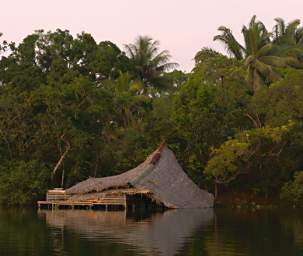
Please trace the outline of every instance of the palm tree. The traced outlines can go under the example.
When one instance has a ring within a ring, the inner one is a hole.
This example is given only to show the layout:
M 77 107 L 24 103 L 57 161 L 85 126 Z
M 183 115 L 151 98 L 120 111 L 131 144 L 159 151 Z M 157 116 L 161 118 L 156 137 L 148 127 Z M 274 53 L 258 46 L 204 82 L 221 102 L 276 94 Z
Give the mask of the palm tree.
M 271 42 L 271 33 L 269 33 L 263 23 L 256 20 L 256 16 L 253 16 L 248 26 L 243 26 L 242 33 L 245 45 L 243 47 L 235 38 L 230 29 L 221 26 L 218 30 L 222 32 L 221 34 L 214 37 L 214 39 L 223 42 L 231 56 L 239 60 L 243 59 L 248 71 L 248 80 L 254 91 L 261 87 L 263 85 L 268 84 L 276 80 L 280 76 L 274 71 L 274 67 L 284 67 L 290 65 L 294 60 L 294 59 L 284 55 L 280 55 L 279 47 Z
M 267 84 L 275 80 L 278 76 L 273 70 L 273 66 L 278 66 L 280 65 L 279 61 L 281 61 L 278 56 L 274 56 L 273 51 L 274 51 L 273 46 L 270 40 L 270 33 L 266 29 L 263 23 L 259 21 L 256 21 L 256 16 L 253 16 L 248 26 L 249 27 L 243 26 L 242 33 L 244 38 L 245 46 L 244 50 L 245 56 L 245 64 L 248 70 L 248 81 L 252 86 L 254 91 L 255 90 L 265 84 Z
M 294 63 L 295 68 L 296 67 L 302 67 L 303 57 L 303 27 L 300 27 L 300 23 L 301 23 L 299 19 L 292 21 L 287 24 L 286 23 L 282 18 L 276 18 L 275 21 L 276 21 L 276 25 L 274 26 L 272 35 L 273 39 L 273 43 L 279 46 L 281 53 L 285 53 L 298 59 L 299 63 Z
M 161 51 L 159 49 L 159 41 L 154 40 L 147 36 L 140 36 L 136 39 L 134 44 L 125 45 L 126 52 L 130 60 L 132 65 L 135 78 L 142 81 L 144 86 L 138 93 L 141 94 L 150 94 L 155 89 L 158 91 L 160 91 L 167 88 L 168 84 L 166 84 L 163 76 L 164 72 L 169 71 L 169 70 L 178 66 L 176 63 L 169 62 L 171 56 L 167 50 Z
M 302 43 L 303 35 L 303 28 L 298 26 L 300 26 L 300 20 L 298 19 L 292 21 L 287 24 L 286 23 L 282 18 L 275 18 L 276 24 L 273 29 L 273 42 L 282 45 L 284 44 L 293 45 Z

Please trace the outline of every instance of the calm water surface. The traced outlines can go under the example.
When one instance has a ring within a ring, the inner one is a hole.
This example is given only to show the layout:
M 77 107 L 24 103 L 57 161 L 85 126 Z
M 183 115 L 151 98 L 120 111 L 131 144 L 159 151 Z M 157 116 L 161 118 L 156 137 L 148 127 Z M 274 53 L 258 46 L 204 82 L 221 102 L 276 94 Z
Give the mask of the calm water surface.
M 218 210 L 214 211 L 210 210 L 205 211 L 187 210 L 168 211 L 162 214 L 141 214 L 141 216 L 127 216 L 122 212 L 80 211 L 44 211 L 38 212 L 27 210 L 6 210 L 0 209 L 0 256 L 24 256 L 28 255 L 59 256 L 82 256 L 107 255 L 114 256 L 149 255 L 153 256 L 193 255 L 206 256 L 261 255 L 269 256 L 274 255 L 303 255 L 303 212 L 295 211 L 272 211 Z

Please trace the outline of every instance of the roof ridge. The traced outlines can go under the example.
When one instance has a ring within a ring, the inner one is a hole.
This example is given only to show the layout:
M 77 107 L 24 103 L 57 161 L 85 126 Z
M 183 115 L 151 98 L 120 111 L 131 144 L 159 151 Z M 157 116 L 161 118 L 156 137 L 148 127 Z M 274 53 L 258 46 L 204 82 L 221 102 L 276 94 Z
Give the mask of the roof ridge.
M 161 143 L 158 147 L 152 154 L 152 156 L 148 163 L 151 164 L 155 165 L 159 160 L 160 159 L 162 150 L 164 149 L 166 145 L 164 141 L 163 143 Z
M 143 169 L 134 179 L 129 182 L 130 184 L 134 185 L 137 183 L 142 179 L 148 175 L 153 171 L 154 167 L 160 159 L 161 157 L 161 153 L 166 145 L 164 142 L 162 143 L 161 143 L 153 153 L 147 157 L 147 159 L 151 157 L 151 158 L 147 163 L 147 165 Z

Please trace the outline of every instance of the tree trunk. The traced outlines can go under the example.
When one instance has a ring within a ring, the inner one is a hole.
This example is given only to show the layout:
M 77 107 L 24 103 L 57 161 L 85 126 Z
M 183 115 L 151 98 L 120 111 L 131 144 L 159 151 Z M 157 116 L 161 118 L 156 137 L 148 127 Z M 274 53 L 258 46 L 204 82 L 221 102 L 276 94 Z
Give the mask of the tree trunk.
M 97 173 L 99 166 L 99 157 L 98 150 L 95 151 L 97 151 L 96 154 L 96 159 L 94 171 L 94 177 L 98 176 L 97 175 Z
M 63 166 L 63 169 L 61 177 L 61 188 L 64 188 L 64 184 L 65 174 L 65 170 Z
M 218 184 L 216 181 L 215 183 L 214 186 L 215 184 L 214 189 L 214 199 L 216 200 L 218 196 Z
M 67 154 L 69 151 L 71 147 L 69 142 L 68 141 L 64 141 L 66 142 L 66 149 L 65 151 L 61 156 L 59 160 L 56 165 L 52 171 L 52 179 L 55 174 L 57 170 L 58 170 Z

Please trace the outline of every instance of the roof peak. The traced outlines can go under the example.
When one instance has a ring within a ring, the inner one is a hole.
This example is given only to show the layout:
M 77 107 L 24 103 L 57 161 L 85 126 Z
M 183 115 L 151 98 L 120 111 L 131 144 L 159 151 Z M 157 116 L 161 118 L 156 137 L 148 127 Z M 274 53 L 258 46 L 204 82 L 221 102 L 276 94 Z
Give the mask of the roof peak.
M 155 165 L 159 160 L 160 159 L 162 150 L 166 147 L 166 146 L 165 142 L 164 142 L 160 144 L 157 148 L 151 155 L 152 156 L 148 163 L 151 164 Z

